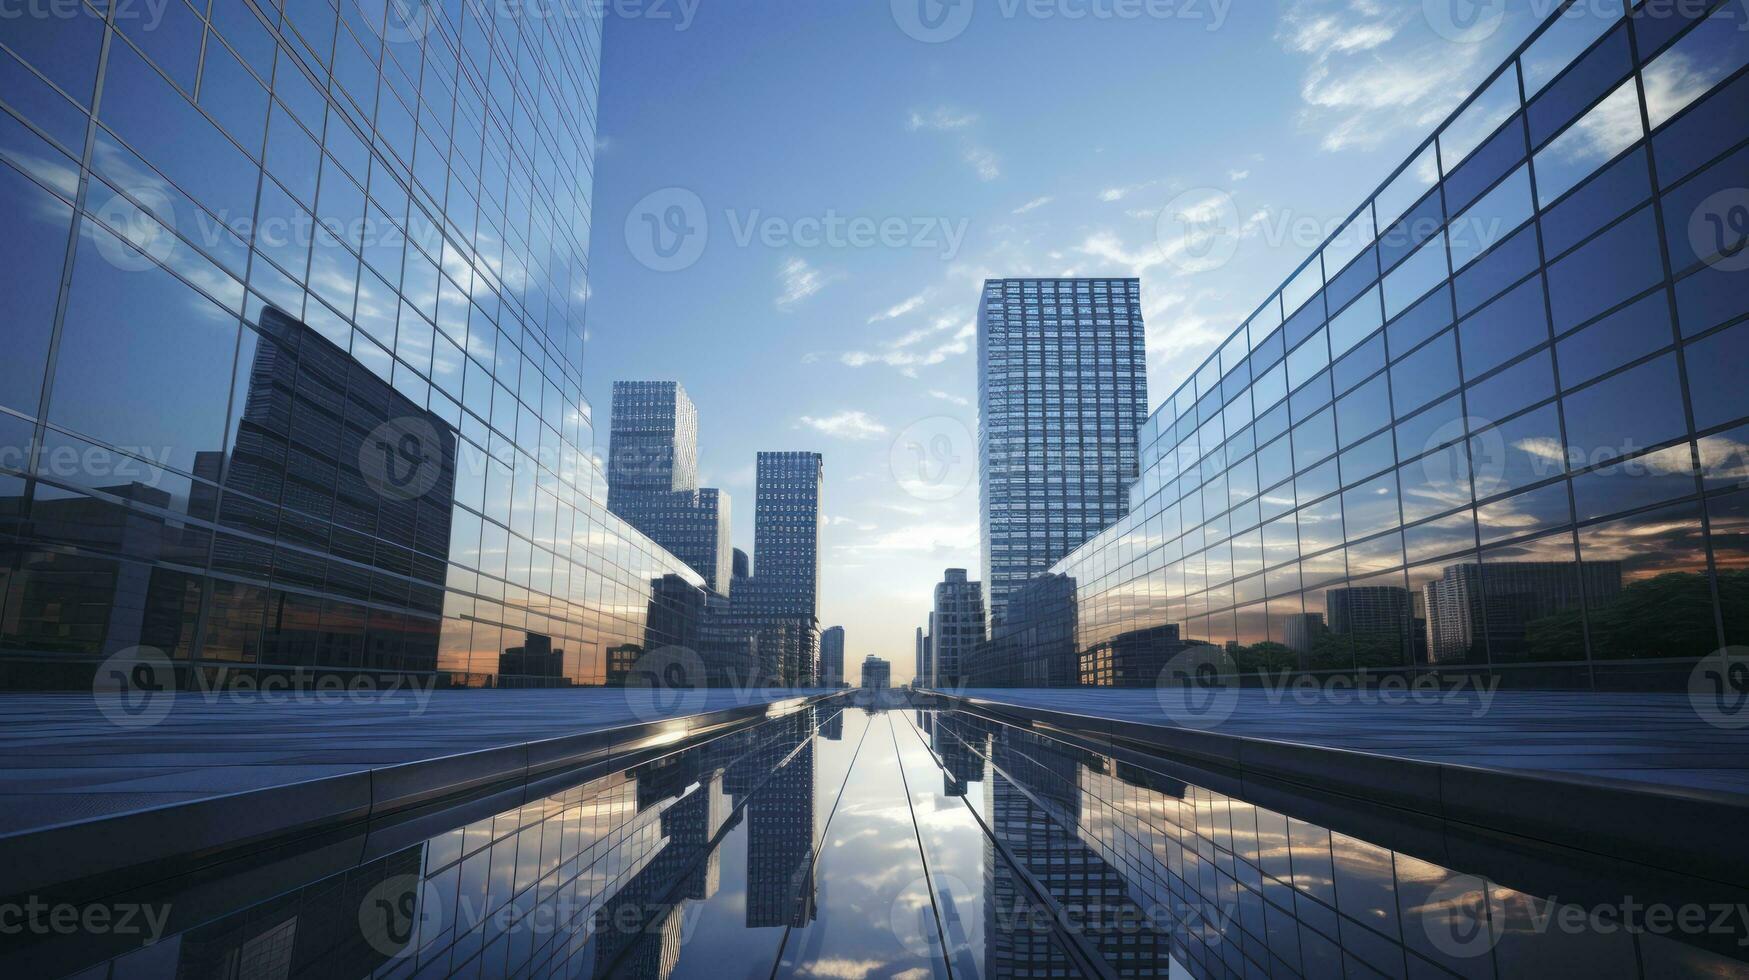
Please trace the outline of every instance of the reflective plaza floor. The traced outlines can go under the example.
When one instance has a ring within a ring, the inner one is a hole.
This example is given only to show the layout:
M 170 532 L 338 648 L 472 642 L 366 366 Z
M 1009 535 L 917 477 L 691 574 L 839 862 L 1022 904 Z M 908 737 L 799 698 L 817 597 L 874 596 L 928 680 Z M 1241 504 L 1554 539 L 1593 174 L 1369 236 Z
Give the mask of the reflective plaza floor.
M 1082 748 L 1073 737 L 1046 735 L 959 711 L 849 707 L 811 708 L 572 785 L 501 812 L 434 811 L 370 861 L 335 873 L 322 869 L 316 844 L 281 861 L 279 890 L 264 898 L 246 876 L 165 883 L 114 900 L 159 909 L 166 927 L 155 943 L 66 943 L 14 951 L 50 960 L 0 959 L 8 976 L 64 974 L 93 977 L 1056 977 L 1360 977 L 1739 976 L 1749 972 L 1749 899 L 1738 886 L 1486 836 L 1359 802 L 1286 791 L 1244 800 L 1158 758 L 1114 758 Z

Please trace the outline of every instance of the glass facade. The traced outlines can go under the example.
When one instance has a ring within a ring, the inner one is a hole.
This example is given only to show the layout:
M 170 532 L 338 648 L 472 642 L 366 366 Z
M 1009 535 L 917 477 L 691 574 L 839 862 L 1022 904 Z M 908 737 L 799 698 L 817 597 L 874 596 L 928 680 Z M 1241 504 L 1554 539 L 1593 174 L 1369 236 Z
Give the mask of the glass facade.
M 608 653 L 680 641 L 703 580 L 608 512 L 580 378 L 595 108 L 600 62 L 601 10 L 587 3 L 529 12 L 464 3 L 410 6 L 321 0 L 276 6 L 244 0 L 170 1 L 159 18 L 123 5 L 63 5 L 47 16 L 0 18 L 0 208 L 8 224 L 0 397 L 0 684 L 88 687 L 96 663 L 139 646 L 163 652 L 184 684 L 214 675 L 295 671 L 418 674 L 456 685 L 591 684 L 606 680 Z
M 952 687 L 963 681 L 963 667 L 977 647 L 987 636 L 987 623 L 982 583 L 969 580 L 965 569 L 948 569 L 934 590 L 929 639 L 929 673 L 919 675 L 919 682 L 929 686 Z
M 698 488 L 697 461 L 697 409 L 678 382 L 618 382 L 614 384 L 608 471 L 608 504 L 613 513 L 628 521 L 703 577 L 707 588 L 726 596 L 731 590 L 731 516 L 729 495 L 715 488 Z
M 1142 476 L 1129 515 L 1027 586 L 1028 611 L 979 654 L 974 684 L 1153 684 L 1168 657 L 1192 642 L 1225 649 L 1236 671 L 1483 668 L 1519 682 L 1569 685 L 1656 684 L 1684 681 L 1694 658 L 1749 640 L 1749 396 L 1740 376 L 1749 358 L 1749 145 L 1749 36 L 1728 4 L 1650 5 L 1610 17 L 1553 15 L 1140 429 Z
M 1140 308 L 1140 285 L 1137 279 L 1009 279 L 985 281 L 978 317 L 981 552 L 992 622 L 1001 621 L 1014 590 L 1126 514 L 1138 464 L 1136 433 L 1147 412 L 1145 337 Z

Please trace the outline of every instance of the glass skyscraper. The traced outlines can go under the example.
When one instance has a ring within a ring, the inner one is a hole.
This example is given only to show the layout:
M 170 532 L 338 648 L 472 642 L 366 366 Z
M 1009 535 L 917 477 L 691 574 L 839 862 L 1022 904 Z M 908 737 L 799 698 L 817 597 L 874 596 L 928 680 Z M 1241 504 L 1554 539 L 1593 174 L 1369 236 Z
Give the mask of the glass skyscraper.
M 614 382 L 608 472 L 608 504 L 611 511 L 631 523 L 702 576 L 708 588 L 725 596 L 731 591 L 731 519 L 729 495 L 715 488 L 698 488 L 697 460 L 698 422 L 696 407 L 678 382 Z
M 532 16 L 469 4 L 383 5 L 217 0 L 198 9 L 173 1 L 152 21 L 110 5 L 0 21 L 0 192 L 7 285 L 0 297 L 0 685 L 86 687 L 98 662 L 141 646 L 164 654 L 184 684 L 199 674 L 304 671 L 429 675 L 451 684 L 591 684 L 605 680 L 607 653 L 677 641 L 657 624 L 683 623 L 703 580 L 608 511 L 580 377 L 601 10 L 588 4 Z
M 1612 686 L 1684 683 L 1697 657 L 1749 640 L 1749 385 L 1749 254 L 1749 37 L 1730 4 L 1648 5 L 1626 16 L 1618 4 L 1550 18 L 1141 427 L 1143 477 L 1131 512 L 1037 581 L 1036 617 L 992 641 L 975 675 L 1076 683 L 1154 683 L 1163 660 L 1188 643 L 1210 643 L 1230 655 L 1235 670 L 1489 670 L 1513 683 Z M 1068 586 L 1069 602 L 1046 600 Z
M 1006 279 L 985 281 L 978 315 L 981 550 L 992 622 L 1001 621 L 1011 595 L 1027 581 L 1127 513 L 1130 487 L 1138 475 L 1136 432 L 1147 413 L 1145 341 L 1137 279 Z

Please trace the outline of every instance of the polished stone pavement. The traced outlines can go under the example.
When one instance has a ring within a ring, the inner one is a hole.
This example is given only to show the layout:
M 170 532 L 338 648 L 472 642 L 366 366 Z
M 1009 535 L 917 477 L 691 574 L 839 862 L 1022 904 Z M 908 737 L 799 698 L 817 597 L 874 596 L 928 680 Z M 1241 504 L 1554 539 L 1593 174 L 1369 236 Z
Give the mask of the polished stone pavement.
M 1247 687 L 1238 691 L 1229 718 L 1199 730 L 1218 735 L 1330 748 L 1439 764 L 1639 782 L 1722 793 L 1749 794 L 1749 727 L 1730 729 L 1711 726 L 1694 710 L 1686 693 L 1527 691 L 1407 693 L 1365 696 L 1349 691 L 1302 695 Z M 1177 706 L 1151 689 L 977 690 L 956 692 L 969 699 L 1177 729 L 1187 727 L 1168 713 Z

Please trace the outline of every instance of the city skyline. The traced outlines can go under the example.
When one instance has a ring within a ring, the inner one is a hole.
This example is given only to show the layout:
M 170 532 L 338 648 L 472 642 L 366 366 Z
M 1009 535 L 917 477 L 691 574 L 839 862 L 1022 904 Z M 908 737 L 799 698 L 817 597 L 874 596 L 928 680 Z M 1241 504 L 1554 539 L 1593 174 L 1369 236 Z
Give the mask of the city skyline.
M 1515 0 L 1495 28 L 1454 45 L 1411 4 L 1363 13 L 1340 4 L 1236 5 L 1220 20 L 1039 19 L 980 10 L 962 34 L 938 45 L 907 36 L 884 4 L 719 16 L 704 8 L 686 28 L 654 17 L 609 18 L 597 186 L 591 351 L 618 376 L 679 379 L 714 423 L 700 459 L 704 482 L 749 500 L 752 453 L 775 446 L 802 445 L 826 453 L 835 480 L 823 536 L 822 620 L 845 624 L 865 647 L 893 661 L 896 683 L 912 673 L 914 636 L 929 585 L 944 566 L 979 567 L 975 473 L 977 420 L 973 325 L 983 278 L 995 276 L 1140 276 L 1153 399 L 1166 395 L 1262 299 L 1260 282 L 1287 276 L 1422 137 L 1428 120 L 1455 106 L 1535 24 L 1534 12 Z M 1158 217 L 1167 206 L 1225 203 L 1235 208 L 1243 231 L 1233 252 L 1187 263 Z M 677 272 L 651 269 L 646 214 L 659 226 L 676 189 L 697 196 L 709 243 Z M 838 247 L 825 243 L 831 220 L 898 218 L 932 248 Z M 1030 58 L 1110 78 L 1111 98 L 1091 100 L 1014 69 Z M 1174 101 L 1171 124 L 1136 125 L 1137 93 L 1195 90 L 1198 102 Z M 846 51 L 865 70 L 900 81 L 893 87 L 797 86 L 798 77 L 843 77 Z M 1353 85 L 1401 80 L 1381 106 L 1347 101 Z M 1235 60 L 1253 67 L 1241 86 L 1205 85 Z M 792 106 L 779 134 L 757 103 L 768 96 Z M 610 377 L 584 379 L 598 412 L 606 410 Z M 735 510 L 735 541 L 751 540 L 751 507 Z M 1437 55 L 1436 85 L 1407 85 Z M 930 471 L 914 482 L 912 446 L 922 447 Z M 814 40 L 798 47 L 786 41 L 799 29 Z M 718 52 L 740 52 L 730 70 Z M 950 462 L 933 468 L 935 445 Z M 798 153 L 816 164 L 796 171 Z

